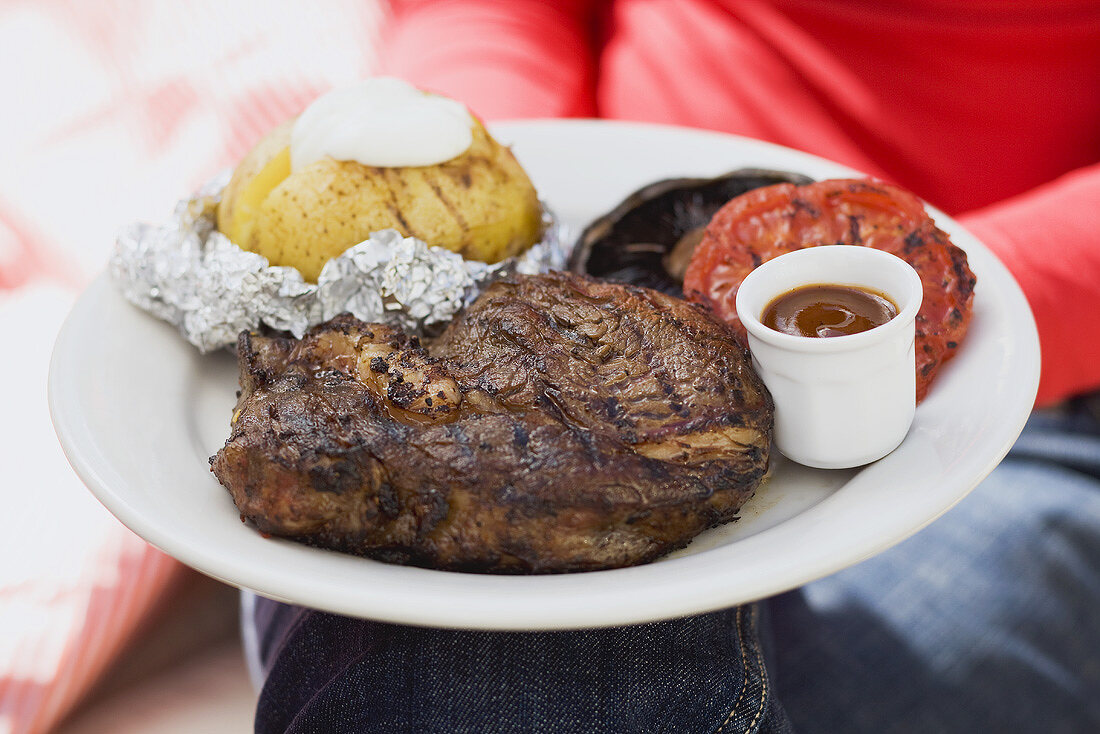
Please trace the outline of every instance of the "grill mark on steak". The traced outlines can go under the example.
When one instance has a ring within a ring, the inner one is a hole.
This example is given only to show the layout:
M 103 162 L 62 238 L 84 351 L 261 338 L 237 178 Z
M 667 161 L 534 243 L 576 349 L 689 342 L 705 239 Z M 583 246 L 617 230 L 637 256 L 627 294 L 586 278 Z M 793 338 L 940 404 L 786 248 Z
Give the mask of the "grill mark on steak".
M 731 520 L 762 479 L 768 463 L 773 403 L 728 327 L 698 307 L 660 293 L 563 274 L 517 276 L 493 284 L 427 348 L 393 328 L 342 315 L 313 329 L 302 340 L 242 334 L 239 341 L 241 389 L 230 438 L 210 463 L 243 514 L 263 532 L 383 560 L 462 571 L 538 573 L 588 570 L 643 563 L 684 545 L 704 529 Z

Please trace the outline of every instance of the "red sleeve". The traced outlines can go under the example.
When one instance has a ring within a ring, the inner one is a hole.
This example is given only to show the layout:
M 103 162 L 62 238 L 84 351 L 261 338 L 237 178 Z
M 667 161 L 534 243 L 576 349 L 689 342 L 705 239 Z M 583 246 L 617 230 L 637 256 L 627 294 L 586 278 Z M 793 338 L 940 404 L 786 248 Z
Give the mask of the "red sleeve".
M 1034 313 L 1041 343 L 1042 375 L 1036 404 L 1049 404 L 1079 392 L 1100 387 L 1100 163 L 1071 173 L 1035 190 L 958 218 L 998 255 L 1019 282 Z
M 381 63 L 383 71 L 405 79 L 418 86 L 450 96 L 467 104 L 474 113 L 485 119 L 594 115 L 594 55 L 591 48 L 591 16 L 595 3 L 590 0 L 394 0 L 392 16 L 382 34 Z

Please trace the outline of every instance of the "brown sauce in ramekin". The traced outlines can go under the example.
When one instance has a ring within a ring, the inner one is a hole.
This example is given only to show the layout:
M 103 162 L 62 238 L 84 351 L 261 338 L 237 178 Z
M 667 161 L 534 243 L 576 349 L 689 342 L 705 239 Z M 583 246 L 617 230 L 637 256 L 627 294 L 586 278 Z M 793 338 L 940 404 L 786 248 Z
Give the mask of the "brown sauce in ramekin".
M 774 330 L 797 336 L 825 338 L 859 333 L 886 323 L 899 313 L 896 304 L 884 294 L 860 287 L 828 284 L 815 284 L 800 287 L 779 295 L 768 304 L 761 317 L 761 323 Z

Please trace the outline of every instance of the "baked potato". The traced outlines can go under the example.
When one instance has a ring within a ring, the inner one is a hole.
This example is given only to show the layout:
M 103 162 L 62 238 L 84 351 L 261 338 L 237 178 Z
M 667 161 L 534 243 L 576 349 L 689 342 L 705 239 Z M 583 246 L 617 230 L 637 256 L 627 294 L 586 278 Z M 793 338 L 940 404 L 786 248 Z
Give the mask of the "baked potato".
M 217 228 L 238 246 L 265 256 L 272 264 L 296 267 L 307 281 L 315 282 L 325 263 L 378 230 L 390 228 L 473 259 L 492 263 L 518 253 L 540 240 L 542 227 L 541 210 L 535 189 L 510 150 L 493 139 L 479 122 L 474 121 L 472 144 L 463 154 L 434 166 L 376 167 L 324 157 L 292 173 L 289 149 L 293 120 L 273 130 L 241 162 L 224 192 L 217 211 Z

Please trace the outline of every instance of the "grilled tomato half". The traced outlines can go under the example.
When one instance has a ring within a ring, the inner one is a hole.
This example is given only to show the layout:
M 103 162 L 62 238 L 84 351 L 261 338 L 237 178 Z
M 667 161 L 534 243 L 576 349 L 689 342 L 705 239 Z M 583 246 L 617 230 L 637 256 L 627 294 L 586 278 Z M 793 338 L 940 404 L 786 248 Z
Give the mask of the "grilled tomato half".
M 867 180 L 825 180 L 803 185 L 786 183 L 755 189 L 732 199 L 713 216 L 691 260 L 684 278 L 684 292 L 691 301 L 708 304 L 744 337 L 744 328 L 736 317 L 735 298 L 741 282 L 756 266 L 778 255 L 807 247 L 836 244 L 869 246 L 895 254 L 908 262 L 918 272 L 924 287 L 923 303 L 916 319 L 917 401 L 923 399 L 940 366 L 954 355 L 966 332 L 970 320 L 976 279 L 968 265 L 966 255 L 936 226 L 917 196 L 897 187 Z

